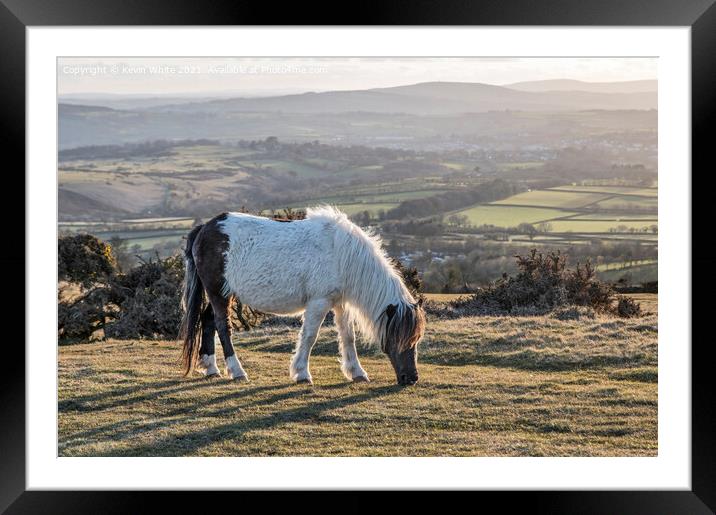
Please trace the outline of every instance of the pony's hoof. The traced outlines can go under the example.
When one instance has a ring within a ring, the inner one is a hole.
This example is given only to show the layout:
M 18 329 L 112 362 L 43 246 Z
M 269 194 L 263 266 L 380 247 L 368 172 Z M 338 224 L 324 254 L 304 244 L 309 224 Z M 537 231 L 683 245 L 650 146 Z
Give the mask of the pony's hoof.
M 357 376 L 352 378 L 352 382 L 357 383 L 365 383 L 370 382 L 368 376 Z
M 216 371 L 217 372 L 209 372 L 205 373 L 205 377 L 208 378 L 214 378 L 221 377 L 221 376 L 220 372 Z
M 298 384 L 304 384 L 313 385 L 313 382 L 311 378 L 302 378 L 304 379 L 299 379 L 295 382 Z
M 239 382 L 247 382 L 249 381 L 247 376 L 245 375 L 241 375 L 231 379 L 233 380 L 233 381 L 238 383 Z

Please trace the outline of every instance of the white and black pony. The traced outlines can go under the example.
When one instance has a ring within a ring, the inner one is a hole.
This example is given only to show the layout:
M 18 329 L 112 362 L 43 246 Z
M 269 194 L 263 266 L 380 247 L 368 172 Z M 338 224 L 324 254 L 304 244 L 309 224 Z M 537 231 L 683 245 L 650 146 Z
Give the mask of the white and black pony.
M 214 348 L 215 331 L 222 345 L 228 374 L 232 379 L 246 380 L 247 376 L 235 353 L 230 337 L 229 308 L 232 295 L 258 311 L 282 315 L 303 313 L 303 324 L 289 369 L 291 379 L 298 382 L 312 382 L 309 366 L 309 356 L 325 316 L 333 309 L 338 332 L 342 373 L 351 381 L 368 381 L 368 376 L 358 360 L 355 344 L 354 323 L 369 340 L 379 343 L 392 362 L 399 385 L 414 384 L 418 379 L 416 346 L 424 332 L 425 316 L 420 302 L 416 302 L 382 249 L 380 240 L 349 221 L 345 214 L 331 207 L 308 209 L 306 219 L 286 222 L 239 213 L 224 213 L 193 229 L 189 234 L 185 253 L 186 271 L 183 301 L 184 316 L 181 328 L 185 373 L 191 373 L 199 360 L 207 375 L 219 375 Z

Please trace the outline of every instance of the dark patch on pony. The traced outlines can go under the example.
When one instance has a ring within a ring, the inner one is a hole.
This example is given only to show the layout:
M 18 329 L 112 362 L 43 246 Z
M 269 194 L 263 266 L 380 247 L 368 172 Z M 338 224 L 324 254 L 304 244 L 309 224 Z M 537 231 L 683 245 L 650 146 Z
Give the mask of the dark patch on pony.
M 184 253 L 185 261 L 185 276 L 182 303 L 182 307 L 184 312 L 180 327 L 179 338 L 183 340 L 182 358 L 185 376 L 193 370 L 199 353 L 199 341 L 202 335 L 202 318 L 207 326 L 207 316 L 216 316 L 216 306 L 208 306 L 204 294 L 206 290 L 210 303 L 215 304 L 214 299 L 221 295 L 224 281 L 225 255 L 229 245 L 228 237 L 219 229 L 219 223 L 226 219 L 228 213 L 222 213 L 204 224 L 196 227 L 188 234 Z M 206 342 L 211 348 L 213 355 L 213 330 L 210 336 L 211 342 Z M 218 313 L 219 316 L 226 316 L 226 313 Z M 205 340 L 210 337 L 207 333 Z

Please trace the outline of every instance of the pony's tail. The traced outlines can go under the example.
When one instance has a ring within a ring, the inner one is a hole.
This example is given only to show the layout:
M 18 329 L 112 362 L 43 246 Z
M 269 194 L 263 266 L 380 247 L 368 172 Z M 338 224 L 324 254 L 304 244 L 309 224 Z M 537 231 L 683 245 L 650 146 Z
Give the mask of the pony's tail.
M 182 302 L 183 316 L 181 321 L 179 338 L 183 340 L 182 358 L 185 376 L 193 370 L 199 350 L 199 340 L 201 333 L 201 314 L 204 307 L 204 290 L 202 282 L 197 273 L 192 251 L 194 242 L 203 225 L 198 225 L 189 233 L 184 253 L 185 259 L 185 275 Z

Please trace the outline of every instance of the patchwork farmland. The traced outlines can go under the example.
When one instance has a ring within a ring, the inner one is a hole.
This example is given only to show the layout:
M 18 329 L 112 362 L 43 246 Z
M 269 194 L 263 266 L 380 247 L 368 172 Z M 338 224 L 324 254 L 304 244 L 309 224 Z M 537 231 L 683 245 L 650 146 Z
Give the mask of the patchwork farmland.
M 61 156 L 59 175 L 61 211 L 60 233 L 89 232 L 122 248 L 128 260 L 176 254 L 188 229 L 218 212 L 245 208 L 265 214 L 320 204 L 334 204 L 363 226 L 373 226 L 391 246 L 390 253 L 409 262 L 420 259 L 427 247 L 437 258 L 466 253 L 474 241 L 505 243 L 515 247 L 529 245 L 552 249 L 581 247 L 592 244 L 636 245 L 635 249 L 601 259 L 621 269 L 632 267 L 635 259 L 654 259 L 653 252 L 645 254 L 642 250 L 656 247 L 658 231 L 657 188 L 630 180 L 611 179 L 574 182 L 545 186 L 533 175 L 544 170 L 543 162 L 525 160 L 505 161 L 488 173 L 464 156 L 375 149 L 343 150 L 321 145 L 300 146 L 277 143 L 226 145 L 215 142 L 189 142 L 161 147 L 155 155 L 104 155 L 99 151 L 69 151 Z M 500 181 L 509 176 L 514 192 L 478 199 L 480 189 Z M 656 264 L 641 270 L 640 275 L 654 281 Z M 506 248 L 489 250 L 488 254 L 510 256 L 515 252 Z M 610 277 L 620 278 L 612 266 Z

